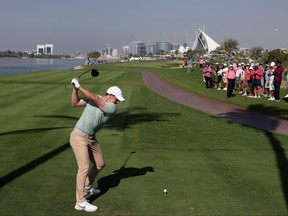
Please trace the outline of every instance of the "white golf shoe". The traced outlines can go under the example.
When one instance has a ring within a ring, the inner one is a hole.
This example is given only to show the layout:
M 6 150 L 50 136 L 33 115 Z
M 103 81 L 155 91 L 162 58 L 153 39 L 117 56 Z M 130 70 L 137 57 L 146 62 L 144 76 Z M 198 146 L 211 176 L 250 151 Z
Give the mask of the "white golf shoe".
M 81 203 L 76 203 L 75 207 L 73 207 L 77 210 L 83 210 L 87 212 L 93 212 L 97 211 L 98 207 L 91 204 L 87 201 L 85 201 Z

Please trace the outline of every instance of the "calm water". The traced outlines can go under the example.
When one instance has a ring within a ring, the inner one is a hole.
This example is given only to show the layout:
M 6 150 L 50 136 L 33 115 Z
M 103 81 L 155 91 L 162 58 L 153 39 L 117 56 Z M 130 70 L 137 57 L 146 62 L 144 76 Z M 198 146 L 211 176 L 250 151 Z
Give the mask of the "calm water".
M 39 71 L 46 70 L 66 70 L 71 69 L 77 66 L 85 64 L 85 59 L 35 59 L 29 58 L 25 59 L 19 58 L 0 58 L 0 75 L 5 74 L 9 74 L 25 72 Z

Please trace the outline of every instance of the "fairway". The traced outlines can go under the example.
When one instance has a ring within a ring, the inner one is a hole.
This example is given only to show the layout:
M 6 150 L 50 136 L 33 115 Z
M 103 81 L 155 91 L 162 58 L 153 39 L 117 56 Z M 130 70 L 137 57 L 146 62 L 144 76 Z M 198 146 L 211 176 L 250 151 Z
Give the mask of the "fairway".
M 79 212 L 74 210 L 75 200 L 75 178 L 77 167 L 75 159 L 69 143 L 69 135 L 82 112 L 81 108 L 73 108 L 70 104 L 71 89 L 70 80 L 85 71 L 50 71 L 0 76 L 0 125 L 0 156 L 1 160 L 0 175 L 1 192 L 0 205 L 0 216 L 95 215 L 131 215 L 164 216 L 210 215 L 220 216 L 244 215 L 269 215 L 282 216 L 287 215 L 288 199 L 288 137 L 244 126 L 208 115 L 180 104 L 167 100 L 148 89 L 143 83 L 140 71 L 144 70 L 157 73 L 170 82 L 190 91 L 220 100 L 225 100 L 224 92 L 215 91 L 205 92 L 200 74 L 195 71 L 188 74 L 186 69 L 175 69 L 176 64 L 172 62 L 111 63 L 99 66 L 100 76 L 95 78 L 87 74 L 80 77 L 80 83 L 88 89 L 103 95 L 109 86 L 117 85 L 122 89 L 126 102 L 119 105 L 117 114 L 97 135 L 105 156 L 106 166 L 94 182 L 106 190 L 100 197 L 89 197 L 93 204 L 100 208 L 96 213 Z M 264 113 L 267 107 L 279 111 L 276 115 L 287 117 L 287 107 L 283 104 L 269 104 L 263 100 L 257 102 L 237 97 L 230 102 L 239 106 L 262 107 Z M 162 191 L 168 189 L 167 195 Z

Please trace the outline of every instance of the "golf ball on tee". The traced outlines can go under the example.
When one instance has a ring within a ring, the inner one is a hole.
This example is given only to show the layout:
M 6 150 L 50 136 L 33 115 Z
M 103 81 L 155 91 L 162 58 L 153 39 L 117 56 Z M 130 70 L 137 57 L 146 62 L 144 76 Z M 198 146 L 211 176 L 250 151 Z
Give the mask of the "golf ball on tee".
M 169 190 L 165 189 L 162 191 L 166 194 L 168 191 Z

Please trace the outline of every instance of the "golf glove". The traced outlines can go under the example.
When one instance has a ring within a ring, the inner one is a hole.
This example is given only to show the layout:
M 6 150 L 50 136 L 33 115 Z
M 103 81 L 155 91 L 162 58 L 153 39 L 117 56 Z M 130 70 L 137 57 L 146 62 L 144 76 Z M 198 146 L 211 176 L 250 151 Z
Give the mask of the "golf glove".
M 81 88 L 80 87 L 80 84 L 78 80 L 79 79 L 74 78 L 73 80 L 72 78 L 71 84 L 77 89 Z

